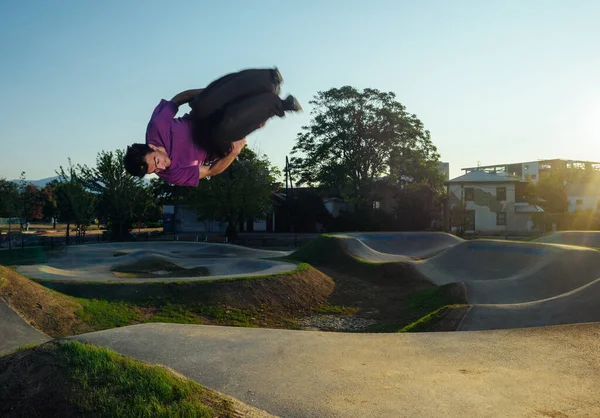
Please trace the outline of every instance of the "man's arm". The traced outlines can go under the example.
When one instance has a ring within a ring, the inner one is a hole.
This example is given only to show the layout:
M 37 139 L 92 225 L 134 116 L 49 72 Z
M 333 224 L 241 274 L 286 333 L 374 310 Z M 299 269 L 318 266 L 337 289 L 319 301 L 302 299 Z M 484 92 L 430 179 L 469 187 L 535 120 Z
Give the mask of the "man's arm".
M 243 148 L 246 144 L 246 140 L 245 138 L 241 140 L 232 143 L 232 151 L 223 158 L 217 161 L 210 167 L 204 166 L 199 166 L 200 179 L 208 177 L 214 176 L 221 173 L 226 170 L 240 153 Z
M 197 94 L 201 93 L 204 89 L 191 89 L 182 92 L 174 96 L 171 100 L 171 102 L 173 102 L 179 106 L 188 103 L 193 100 L 193 99 Z

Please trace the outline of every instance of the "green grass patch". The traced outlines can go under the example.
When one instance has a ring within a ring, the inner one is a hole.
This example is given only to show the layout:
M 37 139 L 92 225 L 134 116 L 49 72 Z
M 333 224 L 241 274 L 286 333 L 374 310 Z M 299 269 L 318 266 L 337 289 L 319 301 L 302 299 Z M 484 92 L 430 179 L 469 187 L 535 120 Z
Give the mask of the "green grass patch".
M 2 355 L 2 357 L 5 356 L 11 355 L 17 353 L 31 349 L 37 346 L 39 344 L 31 343 L 30 344 L 26 344 L 18 347 L 12 351 L 6 354 Z
M 369 274 L 379 268 L 381 263 L 370 262 L 358 259 L 350 255 L 346 250 L 342 241 L 338 238 L 325 234 L 304 245 L 288 256 L 281 259 L 290 262 L 302 262 L 314 265 L 334 266 L 338 269 L 343 270 L 352 270 L 358 274 Z
M 82 309 L 78 310 L 76 313 L 84 322 L 96 330 L 114 328 L 129 325 L 140 320 L 140 312 L 135 306 L 122 302 L 110 302 L 105 300 L 93 299 L 86 299 L 78 298 L 77 301 L 82 305 Z
M 18 248 L 0 250 L 0 265 L 8 266 L 42 264 L 47 262 L 50 257 L 59 253 L 61 250 L 44 247 L 26 247 L 22 249 Z
M 445 306 L 460 303 L 467 303 L 463 295 L 456 292 L 456 284 L 453 283 L 429 289 L 423 290 L 413 293 L 406 298 L 406 305 L 409 310 L 416 312 L 420 314 L 423 313 L 427 314 Z
M 233 412 L 230 402 L 222 400 L 195 382 L 181 378 L 162 367 L 150 366 L 118 354 L 108 349 L 93 346 L 74 341 L 69 341 L 59 346 L 59 352 L 63 357 L 72 381 L 77 392 L 74 398 L 77 405 L 83 413 L 104 416 L 153 417 L 199 417 L 232 416 Z
M 328 305 L 323 305 L 313 309 L 313 313 L 318 314 L 331 315 L 350 316 L 354 315 L 358 312 L 359 308 L 355 307 L 351 307 L 335 305 L 331 305 L 327 304 Z
M 400 329 L 398 332 L 402 333 L 407 332 L 424 332 L 428 331 L 435 325 L 452 309 L 460 307 L 465 305 L 458 304 L 453 305 L 449 305 L 441 307 L 430 313 L 424 316 L 418 320 Z

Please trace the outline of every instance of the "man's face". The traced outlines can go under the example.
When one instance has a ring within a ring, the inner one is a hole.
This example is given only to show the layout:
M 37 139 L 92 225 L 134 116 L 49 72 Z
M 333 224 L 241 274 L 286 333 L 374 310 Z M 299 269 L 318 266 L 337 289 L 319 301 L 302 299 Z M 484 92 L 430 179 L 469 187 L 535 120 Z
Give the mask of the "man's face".
M 171 161 L 168 156 L 164 148 L 160 147 L 157 147 L 153 145 L 149 145 L 154 151 L 146 155 L 145 159 L 148 166 L 147 174 L 158 173 L 167 169 L 171 165 Z

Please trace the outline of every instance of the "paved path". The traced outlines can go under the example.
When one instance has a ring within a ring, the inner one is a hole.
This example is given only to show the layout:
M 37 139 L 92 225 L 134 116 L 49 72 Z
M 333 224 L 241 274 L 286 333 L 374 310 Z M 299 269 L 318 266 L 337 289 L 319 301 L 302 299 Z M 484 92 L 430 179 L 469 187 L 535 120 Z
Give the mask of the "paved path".
M 214 389 L 278 416 L 291 417 L 600 417 L 600 323 L 498 331 L 410 334 L 357 334 L 165 324 L 144 324 L 77 336 L 72 338 L 104 346 L 147 362 L 164 364 L 210 388 Z
M 39 344 L 51 340 L 52 338 L 36 330 L 10 308 L 6 304 L 4 301 L 0 300 L 0 355 L 4 355 L 9 353 L 21 346 L 27 344 Z

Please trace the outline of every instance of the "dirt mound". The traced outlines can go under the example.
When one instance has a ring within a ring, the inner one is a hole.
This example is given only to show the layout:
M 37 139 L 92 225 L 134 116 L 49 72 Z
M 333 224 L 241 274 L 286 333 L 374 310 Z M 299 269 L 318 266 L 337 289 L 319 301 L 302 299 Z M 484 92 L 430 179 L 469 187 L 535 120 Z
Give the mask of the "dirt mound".
M 66 418 L 86 416 L 111 416 L 118 411 L 125 416 L 156 413 L 162 409 L 166 415 L 178 415 L 181 410 L 192 416 L 214 416 L 236 418 L 269 418 L 273 415 L 244 404 L 235 399 L 207 389 L 164 366 L 152 366 L 116 354 L 96 347 L 73 342 L 53 341 L 37 347 L 0 358 L 0 413 L 1 417 L 19 417 L 23 416 L 35 418 L 57 417 Z M 136 384 L 140 391 L 132 397 L 130 387 Z M 76 350 L 65 348 L 74 344 L 86 348 Z M 172 389 L 171 393 L 163 391 L 163 386 Z M 91 367 L 101 368 L 101 372 L 95 372 Z
M 191 268 L 185 268 L 161 258 L 157 257 L 144 257 L 131 262 L 122 263 L 116 266 L 111 269 L 117 277 L 124 278 L 135 278 L 154 277 L 158 276 L 163 277 L 199 277 L 209 275 L 209 269 L 203 266 Z
M 56 338 L 61 336 L 79 334 L 90 330 L 75 313 L 83 307 L 72 299 L 49 289 L 26 278 L 6 267 L 0 266 L 0 276 L 4 281 L 4 285 L 0 287 L 0 297 L 14 310 L 27 320 L 32 326 L 46 334 Z

